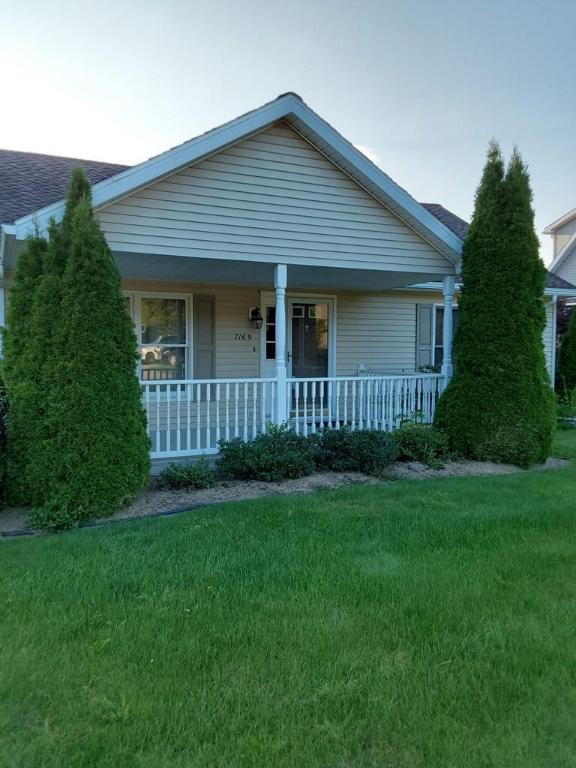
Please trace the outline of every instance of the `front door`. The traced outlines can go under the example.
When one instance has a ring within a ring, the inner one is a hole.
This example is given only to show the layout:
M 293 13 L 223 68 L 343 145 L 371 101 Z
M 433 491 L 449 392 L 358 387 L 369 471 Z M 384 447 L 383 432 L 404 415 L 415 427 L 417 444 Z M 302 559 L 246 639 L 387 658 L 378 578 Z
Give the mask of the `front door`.
M 287 304 L 287 372 L 289 377 L 296 378 L 324 378 L 329 376 L 330 324 L 330 302 L 323 300 L 289 298 Z

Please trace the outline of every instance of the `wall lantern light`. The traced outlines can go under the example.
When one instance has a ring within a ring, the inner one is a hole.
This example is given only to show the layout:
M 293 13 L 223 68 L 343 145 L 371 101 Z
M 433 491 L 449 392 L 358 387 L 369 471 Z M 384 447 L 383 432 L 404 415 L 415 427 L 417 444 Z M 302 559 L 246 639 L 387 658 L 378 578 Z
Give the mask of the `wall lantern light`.
M 258 330 L 262 328 L 263 322 L 263 318 L 258 307 L 254 307 L 249 310 L 249 318 L 253 328 Z

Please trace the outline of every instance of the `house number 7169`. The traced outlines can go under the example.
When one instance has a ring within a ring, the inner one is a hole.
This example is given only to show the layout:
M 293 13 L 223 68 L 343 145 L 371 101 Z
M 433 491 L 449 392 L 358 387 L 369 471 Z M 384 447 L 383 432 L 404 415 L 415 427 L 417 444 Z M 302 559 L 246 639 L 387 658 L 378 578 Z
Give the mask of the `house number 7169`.
M 253 338 L 252 337 L 251 333 L 235 333 L 234 336 L 234 340 L 237 341 L 249 341 Z

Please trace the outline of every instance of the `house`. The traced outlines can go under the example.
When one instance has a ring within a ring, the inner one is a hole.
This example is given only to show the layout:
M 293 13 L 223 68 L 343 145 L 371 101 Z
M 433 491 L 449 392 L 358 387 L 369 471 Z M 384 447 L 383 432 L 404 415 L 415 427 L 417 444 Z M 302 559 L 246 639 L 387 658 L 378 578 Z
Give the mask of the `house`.
M 128 310 L 134 319 L 140 351 L 139 371 L 154 460 L 216 452 L 219 438 L 251 438 L 266 429 L 267 424 L 288 422 L 304 434 L 327 425 L 392 429 L 403 419 L 418 415 L 431 421 L 436 401 L 452 372 L 451 351 L 453 327 L 457 317 L 457 276 L 466 223 L 439 204 L 420 204 L 294 94 L 289 92 L 255 110 L 134 167 L 128 167 L 17 152 L 0 152 L 1 277 L 8 288 L 19 250 L 34 225 L 45 231 L 50 217 L 61 218 L 68 175 L 73 164 L 83 165 L 93 184 L 93 202 L 122 277 Z M 555 298 L 576 289 L 556 275 L 548 275 L 545 298 L 548 322 L 543 339 L 550 373 L 554 372 Z
M 572 283 L 576 282 L 576 207 L 543 229 L 544 233 L 552 236 L 553 242 L 553 258 L 549 269 L 551 273 L 559 278 Z

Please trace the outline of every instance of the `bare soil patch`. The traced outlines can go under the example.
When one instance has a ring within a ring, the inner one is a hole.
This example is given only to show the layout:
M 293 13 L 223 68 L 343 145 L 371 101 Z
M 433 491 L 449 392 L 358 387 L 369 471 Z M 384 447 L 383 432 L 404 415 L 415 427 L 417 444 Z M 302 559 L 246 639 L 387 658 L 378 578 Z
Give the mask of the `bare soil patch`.
M 95 524 L 125 519 L 154 516 L 187 510 L 222 502 L 246 500 L 281 494 L 308 493 L 320 489 L 332 489 L 355 483 L 377 484 L 406 479 L 422 480 L 431 478 L 508 475 L 533 470 L 539 471 L 564 468 L 571 463 L 568 459 L 549 458 L 546 463 L 524 470 L 512 465 L 473 461 L 460 462 L 448 461 L 440 468 L 436 469 L 417 462 L 398 463 L 392 466 L 381 479 L 356 472 L 337 473 L 333 472 L 319 473 L 303 478 L 270 483 L 258 481 L 223 481 L 208 489 L 188 491 L 158 490 L 156 480 L 152 480 L 149 488 L 145 491 L 131 504 L 120 510 L 112 516 L 91 521 Z M 0 510 L 0 536 L 28 529 L 27 521 L 28 509 L 11 507 Z

